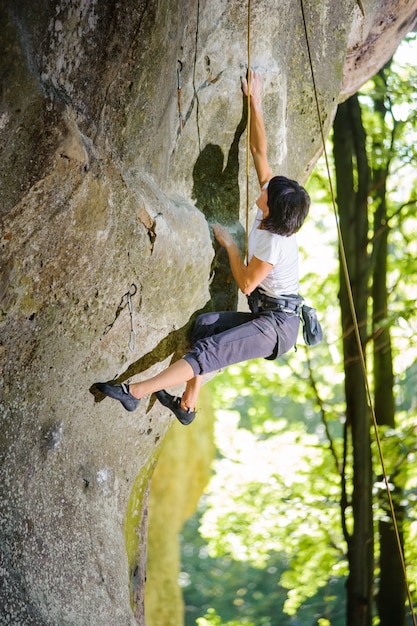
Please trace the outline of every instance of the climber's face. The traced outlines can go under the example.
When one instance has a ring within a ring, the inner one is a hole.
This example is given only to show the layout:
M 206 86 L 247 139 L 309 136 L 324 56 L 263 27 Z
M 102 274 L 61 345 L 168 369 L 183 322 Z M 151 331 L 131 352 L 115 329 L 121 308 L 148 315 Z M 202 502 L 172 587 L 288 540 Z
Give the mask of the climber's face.
M 268 216 L 269 212 L 269 209 L 267 201 L 268 201 L 268 193 L 267 188 L 265 185 L 261 190 L 260 195 L 257 200 L 256 203 L 257 205 L 261 210 L 263 214 L 263 219 Z

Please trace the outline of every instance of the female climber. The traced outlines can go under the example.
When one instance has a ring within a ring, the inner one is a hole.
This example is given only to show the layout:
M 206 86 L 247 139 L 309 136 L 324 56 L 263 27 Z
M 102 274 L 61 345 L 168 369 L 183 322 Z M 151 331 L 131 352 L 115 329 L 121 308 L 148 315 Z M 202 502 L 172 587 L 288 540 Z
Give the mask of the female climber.
M 273 176 L 267 158 L 267 142 L 262 110 L 262 80 L 258 73 L 251 71 L 250 105 L 251 109 L 250 148 L 261 189 L 257 202 L 257 215 L 248 239 L 248 265 L 244 263 L 236 243 L 228 230 L 219 224 L 213 225 L 213 233 L 218 243 L 226 249 L 232 273 L 241 291 L 247 296 L 251 312 L 222 312 L 201 314 L 196 320 L 191 337 L 192 348 L 180 359 L 158 374 L 146 380 L 129 384 L 113 385 L 109 383 L 96 383 L 96 387 L 104 394 L 119 401 L 128 412 L 136 409 L 142 397 L 154 393 L 160 402 L 171 410 L 183 425 L 191 424 L 195 416 L 195 409 L 203 375 L 235 363 L 257 358 L 276 359 L 295 345 L 298 333 L 301 299 L 298 295 L 298 250 L 295 234 L 303 223 L 309 211 L 310 199 L 304 188 L 294 181 L 282 176 Z M 181 383 L 187 383 L 182 397 L 173 396 L 165 390 Z M 247 81 L 242 79 L 243 94 L 248 95 Z

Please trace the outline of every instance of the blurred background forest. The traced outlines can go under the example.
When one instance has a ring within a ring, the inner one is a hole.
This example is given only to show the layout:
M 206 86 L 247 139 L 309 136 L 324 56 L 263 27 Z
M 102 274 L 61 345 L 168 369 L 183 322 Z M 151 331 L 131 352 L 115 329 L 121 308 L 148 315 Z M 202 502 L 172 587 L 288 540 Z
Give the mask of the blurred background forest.
M 404 580 L 395 590 L 389 574 L 398 575 L 398 557 L 380 460 L 364 390 L 352 397 L 346 382 L 349 359 L 346 324 L 343 320 L 343 293 L 336 222 L 325 164 L 322 158 L 306 185 L 312 198 L 310 217 L 298 236 L 301 253 L 301 293 L 318 311 L 326 339 L 318 346 L 306 348 L 300 331 L 298 347 L 277 362 L 257 361 L 230 367 L 208 383 L 216 418 L 216 458 L 211 481 L 195 515 L 185 524 L 181 537 L 182 559 L 180 582 L 184 597 L 186 626 L 234 626 L 240 624 L 259 626 L 341 626 L 351 623 L 346 587 L 355 543 L 355 471 L 361 470 L 355 457 L 355 432 L 349 433 L 356 415 L 370 432 L 368 447 L 372 476 L 370 491 L 372 550 L 369 560 L 373 624 L 397 626 L 412 624 Z M 417 485 L 416 442 L 417 412 L 417 348 L 414 342 L 417 328 L 416 217 L 417 176 L 416 163 L 417 109 L 416 36 L 411 34 L 400 46 L 391 62 L 346 103 L 341 106 L 327 148 L 342 231 L 346 237 L 347 256 L 355 298 L 358 284 L 362 280 L 363 311 L 359 315 L 362 342 L 386 468 L 407 566 L 408 587 L 414 602 L 417 598 Z M 337 165 L 338 122 L 352 148 L 342 144 L 343 157 L 348 159 L 349 172 Z M 344 110 L 359 113 L 360 144 L 342 118 Z M 363 396 L 363 413 L 353 404 Z M 354 200 L 344 208 L 343 195 Z M 385 416 L 392 396 L 393 410 Z

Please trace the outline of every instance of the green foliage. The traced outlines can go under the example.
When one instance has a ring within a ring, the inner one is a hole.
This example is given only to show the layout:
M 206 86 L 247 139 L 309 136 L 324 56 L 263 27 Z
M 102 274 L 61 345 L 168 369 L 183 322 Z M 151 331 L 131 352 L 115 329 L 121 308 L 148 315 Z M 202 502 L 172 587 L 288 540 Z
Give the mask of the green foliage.
M 407 565 L 407 576 L 411 592 L 415 595 L 417 591 L 417 565 L 416 561 L 417 519 L 417 442 L 416 438 L 417 426 L 417 411 L 397 413 L 398 425 L 396 429 L 384 427 L 379 429 L 383 456 L 391 498 L 398 511 L 403 511 L 404 520 L 400 519 L 403 528 L 405 560 Z M 379 452 L 375 440 L 373 444 L 374 465 L 376 469 L 376 478 L 374 488 L 375 499 L 374 514 L 375 521 L 381 520 L 391 522 L 392 517 L 388 499 L 386 484 L 382 471 Z M 378 554 L 378 543 L 376 547 Z
M 215 607 L 215 615 L 221 616 L 222 624 L 232 621 L 244 624 L 248 621 L 260 626 L 311 626 L 323 615 L 332 617 L 332 626 L 344 626 L 343 579 L 333 577 L 327 586 L 297 610 L 297 617 L 286 616 L 283 609 L 288 592 L 278 583 L 287 566 L 286 556 L 271 552 L 268 556 L 267 567 L 257 568 L 248 561 L 236 561 L 227 553 L 215 557 L 209 555 L 204 539 L 197 532 L 201 518 L 206 506 L 206 497 L 201 501 L 199 512 L 188 521 L 182 532 L 182 552 L 184 560 L 181 578 L 185 603 L 185 626 L 194 626 L 196 618 L 203 615 L 207 618 L 208 609 Z
M 233 620 L 255 622 L 257 626 L 275 626 L 274 616 L 282 614 L 282 608 L 286 595 L 285 590 L 278 585 L 278 581 L 286 565 L 277 554 L 271 554 L 267 568 L 256 568 L 247 561 L 236 561 L 227 553 L 214 557 L 209 555 L 205 541 L 198 533 L 201 516 L 206 506 L 204 497 L 200 504 L 200 511 L 186 523 L 182 533 L 182 552 L 184 560 L 181 581 L 186 606 L 185 615 L 186 626 L 193 626 L 197 617 L 205 614 L 206 620 L 210 608 L 216 606 L 216 614 L 221 615 L 223 623 Z M 283 616 L 278 626 L 289 626 L 289 619 Z
M 205 616 L 200 618 L 196 619 L 197 626 L 239 626 L 243 625 L 250 626 L 255 626 L 255 624 L 246 620 L 240 621 L 233 620 L 231 621 L 223 622 L 220 616 L 216 612 L 214 608 L 209 608 Z
M 334 458 L 320 442 L 319 419 L 312 409 L 308 413 L 307 428 L 299 406 L 295 402 L 288 412 L 293 418 L 283 416 L 273 422 L 270 414 L 262 423 L 256 407 L 263 418 L 268 392 L 269 384 L 273 383 L 272 371 L 279 372 L 275 363 L 261 362 L 256 364 L 257 372 L 256 379 L 264 384 L 256 391 L 252 388 L 252 404 L 247 411 L 257 427 L 255 433 L 239 427 L 239 415 L 230 411 L 219 411 L 216 429 L 216 444 L 222 457 L 215 462 L 215 473 L 210 486 L 207 510 L 203 517 L 200 532 L 207 538 L 210 556 L 228 553 L 236 560 L 248 560 L 258 567 L 266 567 L 270 552 L 282 553 L 289 567 L 280 580 L 281 585 L 292 590 L 283 610 L 293 615 L 302 602 L 316 594 L 319 588 L 324 587 L 332 575 L 346 573 L 345 548 L 339 522 L 339 477 L 334 471 Z M 222 375 L 222 379 L 237 378 L 253 374 L 253 368 L 248 372 L 244 365 L 236 365 Z M 319 434 L 308 434 L 308 428 L 313 429 L 309 421 L 316 425 Z

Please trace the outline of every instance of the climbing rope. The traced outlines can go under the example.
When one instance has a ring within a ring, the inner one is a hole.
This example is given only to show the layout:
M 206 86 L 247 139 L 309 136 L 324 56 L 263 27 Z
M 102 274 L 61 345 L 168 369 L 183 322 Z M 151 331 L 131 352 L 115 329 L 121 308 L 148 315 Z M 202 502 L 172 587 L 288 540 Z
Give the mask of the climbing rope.
M 340 256 L 347 289 L 349 302 L 357 344 L 367 397 L 371 413 L 374 431 L 385 485 L 398 549 L 405 582 L 410 611 L 414 626 L 417 626 L 417 623 L 409 586 L 405 561 L 399 530 L 389 484 L 387 472 L 382 450 L 381 440 L 378 431 L 378 426 L 367 373 L 364 352 L 362 346 L 353 295 L 349 274 L 341 229 L 337 213 L 336 203 L 326 146 L 325 138 L 318 97 L 307 27 L 303 0 L 300 1 L 303 23 L 316 106 L 328 179 L 336 225 L 340 250 Z
M 251 1 L 248 0 L 247 17 L 247 119 L 246 152 L 246 205 L 245 226 L 246 240 L 245 249 L 246 263 L 248 264 L 249 261 L 248 256 L 249 216 L 249 184 L 250 162 L 250 137 L 251 115 L 250 97 L 251 93 L 251 60 L 250 56 L 251 40 L 250 36 L 251 16 Z

